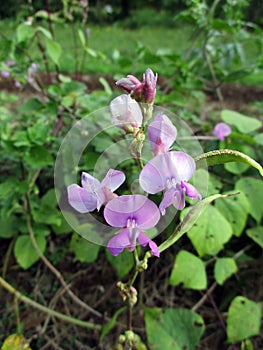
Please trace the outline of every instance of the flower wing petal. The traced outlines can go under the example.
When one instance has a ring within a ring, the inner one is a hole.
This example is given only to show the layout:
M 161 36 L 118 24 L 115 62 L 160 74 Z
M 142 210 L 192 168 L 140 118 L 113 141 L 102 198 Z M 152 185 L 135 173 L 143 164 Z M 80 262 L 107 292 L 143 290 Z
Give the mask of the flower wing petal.
M 160 255 L 158 248 L 155 242 L 153 241 L 146 235 L 142 232 L 139 232 L 138 239 L 139 244 L 144 247 L 145 247 L 148 243 L 153 255 L 157 257 L 161 256 Z
M 93 192 L 100 186 L 100 182 L 95 178 L 89 174 L 85 172 L 82 172 L 81 179 L 81 183 L 83 188 L 84 188 L 90 192 L 92 193 Z
M 110 239 L 107 245 L 109 251 L 112 255 L 116 256 L 124 250 L 124 248 L 128 247 L 130 246 L 129 233 L 129 229 L 126 229 L 119 231 L 114 237 Z
M 118 188 L 122 185 L 121 184 L 125 181 L 125 174 L 122 172 L 117 170 L 109 169 L 109 170 L 104 178 L 101 183 L 101 186 L 104 186 L 111 190 L 113 192 Z
M 97 199 L 95 195 L 91 193 L 86 189 L 79 186 L 75 184 L 71 184 L 73 185 L 68 186 L 67 190 L 68 192 L 68 200 L 70 205 L 77 211 L 81 213 L 85 213 L 90 212 L 96 209 L 97 205 Z

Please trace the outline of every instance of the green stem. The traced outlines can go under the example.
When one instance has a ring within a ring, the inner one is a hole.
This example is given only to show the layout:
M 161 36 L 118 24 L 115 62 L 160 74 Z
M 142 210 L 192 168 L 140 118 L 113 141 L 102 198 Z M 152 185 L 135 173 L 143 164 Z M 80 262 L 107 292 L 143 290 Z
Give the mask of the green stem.
M 89 322 L 83 321 L 67 315 L 61 313 L 44 306 L 33 300 L 22 294 L 17 290 L 13 287 L 1 277 L 0 278 L 0 285 L 13 295 L 19 300 L 49 315 L 53 316 L 62 320 L 63 321 L 80 326 L 86 328 L 98 330 L 101 330 L 101 325 L 96 324 Z

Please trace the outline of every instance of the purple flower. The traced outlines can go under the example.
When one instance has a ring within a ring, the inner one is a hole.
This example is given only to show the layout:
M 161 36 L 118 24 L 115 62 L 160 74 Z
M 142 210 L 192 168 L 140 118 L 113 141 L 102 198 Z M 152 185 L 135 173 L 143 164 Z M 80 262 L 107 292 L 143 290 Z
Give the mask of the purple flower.
M 3 78 L 7 78 L 10 77 L 10 72 L 6 71 L 1 71 L 1 75 Z
M 217 136 L 219 140 L 224 141 L 225 136 L 228 136 L 232 131 L 230 126 L 224 123 L 218 123 L 215 127 L 213 131 L 213 134 Z
M 153 71 L 149 68 L 148 68 L 144 74 L 143 79 L 143 81 L 145 84 L 143 91 L 143 101 L 147 103 L 151 103 L 151 105 L 154 101 L 156 93 L 156 86 L 158 74 L 154 75 Z
M 160 214 L 158 208 L 155 203 L 150 200 L 145 196 L 136 194 L 138 195 L 127 195 L 121 196 L 112 200 L 105 206 L 104 213 L 104 217 L 108 224 L 113 227 L 122 228 L 108 243 L 108 249 L 112 255 L 116 256 L 125 249 L 129 251 L 135 251 L 137 240 L 139 244 L 144 247 L 148 244 L 153 255 L 159 257 L 158 247 L 143 231 L 154 227 L 158 222 L 160 218 Z
M 170 147 L 174 142 L 176 138 L 177 134 L 177 130 L 170 120 L 166 115 L 162 114 L 158 114 L 155 118 L 153 122 L 149 125 L 148 130 L 148 135 L 152 150 L 153 150 L 155 156 L 159 154 L 168 152 Z
M 135 100 L 139 102 L 143 102 L 153 104 L 156 92 L 157 73 L 155 76 L 154 74 L 150 68 L 148 68 L 143 75 L 143 80 L 142 82 L 132 75 L 128 75 L 126 78 L 122 78 L 117 81 L 116 84 L 121 88 L 129 93 Z
M 132 75 L 128 75 L 127 78 L 122 78 L 117 81 L 116 84 L 117 85 L 124 90 L 131 94 L 135 97 L 140 97 L 145 84 L 144 83 L 139 81 L 136 77 Z
M 91 212 L 97 208 L 98 211 L 101 207 L 101 206 L 107 203 L 112 199 L 117 197 L 117 195 L 113 193 L 125 180 L 125 175 L 120 171 L 110 169 L 104 178 L 101 183 L 95 178 L 87 173 L 83 172 L 81 177 L 81 181 L 82 187 L 81 187 L 76 184 L 71 185 L 67 187 L 69 204 L 76 210 L 81 213 Z
M 19 81 L 15 80 L 14 82 L 14 86 L 18 88 L 21 87 L 21 83 Z
M 133 99 L 128 95 L 124 94 L 119 96 L 112 100 L 110 104 L 111 120 L 112 124 L 116 125 L 123 129 L 125 132 L 129 132 L 133 133 L 137 132 L 142 123 L 143 118 L 141 110 L 139 104 Z
M 163 216 L 166 212 L 166 208 L 173 204 L 176 209 L 181 210 L 185 207 L 185 194 L 192 199 L 197 198 L 201 201 L 201 196 L 194 186 L 187 182 L 194 174 L 196 166 L 193 158 L 187 154 L 183 152 L 172 151 L 167 153 L 157 155 L 145 165 L 140 174 L 139 179 L 140 185 L 144 191 L 151 194 L 155 194 L 161 191 L 165 191 L 163 198 L 159 206 L 160 210 Z

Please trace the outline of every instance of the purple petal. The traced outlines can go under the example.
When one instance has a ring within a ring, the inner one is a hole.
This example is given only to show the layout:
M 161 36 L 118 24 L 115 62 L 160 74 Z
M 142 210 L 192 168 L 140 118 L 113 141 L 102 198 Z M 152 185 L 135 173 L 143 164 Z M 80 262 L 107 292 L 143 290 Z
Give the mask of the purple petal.
M 185 197 L 183 189 L 178 186 L 177 191 L 176 189 L 173 203 L 174 207 L 178 210 L 182 210 L 185 206 Z
M 121 196 L 110 201 L 106 206 L 104 212 L 104 217 L 108 224 L 114 227 L 126 227 L 129 219 L 131 220 L 134 219 L 138 227 L 142 229 L 148 229 L 154 227 L 158 222 L 160 218 L 160 214 L 158 208 L 155 203 L 151 201 L 146 197 L 142 195 L 124 195 L 126 196 Z
M 112 255 L 116 256 L 124 250 L 124 248 L 128 247 L 130 246 L 129 233 L 129 229 L 126 229 L 119 231 L 114 237 L 110 239 L 107 246 L 109 251 Z
M 160 212 L 161 210 L 162 215 L 165 215 L 166 211 L 166 207 L 167 208 L 171 205 L 172 205 L 174 201 L 175 193 L 177 190 L 174 188 L 172 188 L 165 192 L 162 200 L 159 206 Z
M 224 123 L 218 123 L 215 127 L 213 131 L 213 135 L 214 134 L 220 139 L 218 140 L 224 141 L 225 136 L 228 136 L 232 131 L 230 126 Z
M 158 248 L 155 242 L 153 241 L 146 235 L 142 232 L 140 232 L 138 236 L 138 241 L 140 245 L 144 247 L 148 244 L 149 244 L 149 246 L 153 255 L 157 257 L 161 256 L 160 255 Z
M 100 182 L 95 178 L 89 174 L 85 172 L 82 172 L 81 179 L 81 183 L 83 188 L 84 188 L 90 192 L 94 192 L 100 185 Z
M 181 185 L 183 189 L 185 189 L 186 194 L 189 198 L 194 199 L 194 198 L 198 198 L 199 201 L 200 199 L 201 201 L 202 197 L 201 195 L 193 185 L 186 182 L 183 182 L 182 180 Z
M 168 152 L 168 151 L 170 147 L 174 142 L 176 138 L 177 134 L 177 130 L 170 120 L 167 116 L 163 114 L 158 114 L 155 118 L 153 122 L 149 125 L 148 130 L 149 142 L 150 140 L 151 147 L 154 152 L 155 155 L 162 153 Z
M 152 159 L 145 165 L 140 174 L 139 181 L 140 185 L 145 192 L 149 193 L 154 194 L 163 190 L 168 187 L 168 180 L 172 180 L 176 182 L 187 181 L 192 177 L 194 173 L 196 168 L 194 159 L 186 153 L 182 152 L 173 151 L 164 154 L 160 154 Z
M 123 172 L 116 170 L 110 169 L 104 178 L 101 183 L 101 186 L 104 186 L 111 190 L 113 192 L 118 188 L 122 185 L 121 184 L 125 181 L 125 175 Z
M 73 185 L 68 186 L 67 190 L 68 192 L 68 200 L 70 205 L 77 211 L 81 213 L 85 213 L 90 212 L 96 209 L 97 205 L 97 199 L 95 195 L 91 193 L 87 190 L 75 184 L 71 184 Z

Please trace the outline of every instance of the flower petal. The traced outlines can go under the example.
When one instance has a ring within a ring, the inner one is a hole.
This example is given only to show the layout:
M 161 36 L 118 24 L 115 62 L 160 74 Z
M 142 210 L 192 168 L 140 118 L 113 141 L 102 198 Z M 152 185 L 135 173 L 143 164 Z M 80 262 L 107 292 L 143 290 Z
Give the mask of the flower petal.
M 199 201 L 200 199 L 201 201 L 202 197 L 201 195 L 193 185 L 186 182 L 183 182 L 182 180 L 181 185 L 183 189 L 185 189 L 186 194 L 189 198 L 194 199 L 194 198 L 198 198 Z
M 96 209 L 97 205 L 97 199 L 95 195 L 91 193 L 87 190 L 75 184 L 71 184 L 73 185 L 68 186 L 67 190 L 68 192 L 68 200 L 70 205 L 76 210 L 81 213 L 84 213 L 91 212 Z
M 84 188 L 90 192 L 92 193 L 93 192 L 100 186 L 100 182 L 95 178 L 89 174 L 85 172 L 82 172 L 81 179 L 81 183 L 83 188 Z
M 107 246 L 109 251 L 112 255 L 116 256 L 124 250 L 124 248 L 128 247 L 130 246 L 129 233 L 129 229 L 126 229 L 119 231 L 114 237 L 110 239 Z
M 169 149 L 174 142 L 176 138 L 177 134 L 177 130 L 170 120 L 166 115 L 162 114 L 158 114 L 155 118 L 153 122 L 149 125 L 148 130 L 149 142 L 150 140 L 151 147 L 154 152 L 155 155 L 162 153 L 168 152 Z
M 104 186 L 111 190 L 113 192 L 118 188 L 122 185 L 121 184 L 125 181 L 125 174 L 122 172 L 117 170 L 109 169 L 109 170 L 104 178 L 101 183 L 101 186 Z
M 155 242 L 153 241 L 146 235 L 142 232 L 140 232 L 138 236 L 138 241 L 140 245 L 144 247 L 148 244 L 149 244 L 149 246 L 153 255 L 157 257 L 161 256 L 160 255 L 158 248 Z
M 139 182 L 142 189 L 148 193 L 154 194 L 163 190 L 167 187 L 167 180 L 172 180 L 173 178 L 176 182 L 187 181 L 193 176 L 196 167 L 194 159 L 189 155 L 183 152 L 172 151 L 164 154 L 160 154 L 155 157 L 146 164 L 142 170 L 139 177 Z
M 228 124 L 224 123 L 218 123 L 215 127 L 213 131 L 213 135 L 214 134 L 220 139 L 218 140 L 224 141 L 225 136 L 228 136 L 232 132 L 231 128 Z
M 173 204 L 176 190 L 175 188 L 172 188 L 165 192 L 162 200 L 159 206 L 160 212 L 161 210 L 162 215 L 165 215 L 166 211 L 166 208 Z
M 139 104 L 128 95 L 124 94 L 119 96 L 112 100 L 110 104 L 111 120 L 112 124 L 116 125 L 120 127 L 124 127 L 128 125 L 138 128 L 141 126 L 143 118 L 141 110 Z
M 181 210 L 185 207 L 185 195 L 183 189 L 181 189 L 178 185 L 178 189 L 175 192 L 175 194 L 173 204 L 176 209 Z
M 158 222 L 160 218 L 160 214 L 158 208 L 155 203 L 151 201 L 146 197 L 142 195 L 125 195 L 114 199 L 109 202 L 106 206 L 104 210 L 104 217 L 108 224 L 114 227 L 126 227 L 128 219 L 134 219 L 138 227 L 142 229 L 146 229 L 154 227 Z

